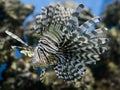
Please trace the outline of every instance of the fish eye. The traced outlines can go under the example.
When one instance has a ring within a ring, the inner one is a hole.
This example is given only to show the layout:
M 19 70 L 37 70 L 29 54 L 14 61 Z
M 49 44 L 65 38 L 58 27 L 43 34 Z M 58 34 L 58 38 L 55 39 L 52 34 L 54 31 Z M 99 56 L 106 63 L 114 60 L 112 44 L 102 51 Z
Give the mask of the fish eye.
M 41 43 L 47 43 L 47 41 L 43 39 L 42 39 L 38 42 Z

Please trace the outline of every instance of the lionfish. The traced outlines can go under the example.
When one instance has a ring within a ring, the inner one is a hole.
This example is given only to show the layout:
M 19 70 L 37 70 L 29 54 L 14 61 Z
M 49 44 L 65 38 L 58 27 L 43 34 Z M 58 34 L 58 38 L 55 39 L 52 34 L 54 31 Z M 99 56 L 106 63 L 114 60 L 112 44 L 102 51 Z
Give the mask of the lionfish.
M 101 21 L 99 17 L 94 17 L 89 20 L 88 20 L 81 25 L 78 23 L 80 22 L 78 18 L 80 17 L 79 15 L 85 6 L 83 4 L 79 4 L 77 8 L 75 10 L 68 8 L 61 6 L 63 5 L 58 4 L 56 5 L 49 5 L 49 6 L 42 9 L 42 13 L 37 15 L 36 15 L 35 19 L 36 23 L 34 26 L 34 31 L 39 34 L 40 38 L 38 42 L 38 44 L 34 49 L 33 59 L 31 64 L 36 68 L 36 67 L 40 66 L 44 72 L 46 67 L 51 66 L 55 71 L 57 76 L 67 82 L 75 82 L 79 80 L 81 80 L 82 76 L 84 76 L 86 71 L 86 65 L 91 64 L 95 64 L 97 60 L 98 62 L 100 59 L 100 54 L 104 53 L 108 48 L 107 44 L 109 40 L 106 35 L 107 29 L 105 28 L 98 28 L 94 30 L 89 30 L 92 26 Z M 29 51 L 33 49 L 32 47 L 28 45 L 24 42 L 18 37 L 12 33 L 8 31 L 6 31 L 6 33 L 22 43 L 26 46 L 27 46 L 27 50 L 24 46 L 25 51 L 26 49 L 26 53 L 30 54 Z

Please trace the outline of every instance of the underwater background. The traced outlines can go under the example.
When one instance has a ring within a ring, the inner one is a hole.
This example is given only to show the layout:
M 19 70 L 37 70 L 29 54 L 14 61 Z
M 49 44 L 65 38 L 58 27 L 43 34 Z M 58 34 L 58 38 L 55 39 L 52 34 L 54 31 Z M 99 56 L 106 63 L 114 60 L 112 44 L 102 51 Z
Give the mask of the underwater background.
M 40 90 L 120 90 L 120 1 L 118 0 L 0 0 L 0 90 L 23 90 L 27 89 Z M 101 59 L 96 65 L 87 67 L 87 73 L 82 82 L 76 82 L 75 84 L 71 85 L 67 85 L 60 79 L 58 79 L 54 72 L 51 70 L 47 72 L 46 77 L 44 83 L 40 83 L 39 78 L 40 69 L 39 67 L 36 73 L 32 68 L 31 69 L 30 62 L 32 58 L 29 58 L 21 54 L 18 48 L 15 49 L 15 51 L 11 49 L 11 45 L 16 45 L 21 46 L 21 43 L 18 42 L 7 36 L 4 32 L 7 28 L 9 31 L 13 32 L 17 35 L 27 43 L 34 46 L 36 45 L 36 43 L 39 39 L 37 36 L 30 32 L 30 31 L 32 27 L 31 27 L 34 23 L 34 19 L 35 15 L 41 12 L 41 8 L 50 4 L 53 4 L 58 2 L 62 2 L 63 5 L 67 5 L 70 6 L 74 8 L 74 5 L 81 3 L 85 5 L 86 10 L 83 14 L 86 16 L 91 16 L 92 14 L 98 16 L 99 16 L 103 19 L 101 25 L 98 27 L 102 27 L 105 26 L 109 29 L 110 45 L 109 43 L 110 48 L 109 52 L 105 53 L 106 54 L 101 55 Z

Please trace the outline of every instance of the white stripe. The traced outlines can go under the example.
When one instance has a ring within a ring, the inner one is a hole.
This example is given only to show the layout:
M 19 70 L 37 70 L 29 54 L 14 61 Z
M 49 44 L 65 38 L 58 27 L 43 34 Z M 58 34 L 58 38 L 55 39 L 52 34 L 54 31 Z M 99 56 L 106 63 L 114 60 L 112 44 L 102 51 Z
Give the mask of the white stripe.
M 13 38 L 20 42 L 26 46 L 28 46 L 25 42 L 16 35 L 11 32 L 10 32 L 7 30 L 4 32 Z

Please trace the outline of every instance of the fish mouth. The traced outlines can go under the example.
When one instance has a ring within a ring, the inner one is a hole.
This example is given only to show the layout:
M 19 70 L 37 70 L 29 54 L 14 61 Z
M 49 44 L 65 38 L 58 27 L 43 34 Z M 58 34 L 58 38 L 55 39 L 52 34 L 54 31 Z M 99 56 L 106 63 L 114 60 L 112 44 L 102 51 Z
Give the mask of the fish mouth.
M 43 49 L 41 47 L 37 46 L 38 47 L 35 47 L 33 60 L 32 60 L 31 64 L 35 70 L 38 66 L 39 67 L 44 68 L 49 66 L 49 61 L 47 53 L 45 53 Z

